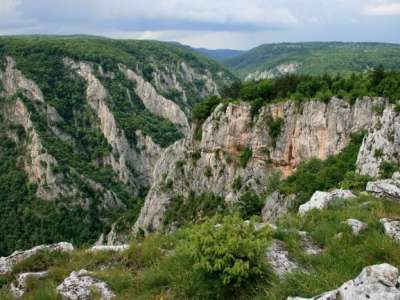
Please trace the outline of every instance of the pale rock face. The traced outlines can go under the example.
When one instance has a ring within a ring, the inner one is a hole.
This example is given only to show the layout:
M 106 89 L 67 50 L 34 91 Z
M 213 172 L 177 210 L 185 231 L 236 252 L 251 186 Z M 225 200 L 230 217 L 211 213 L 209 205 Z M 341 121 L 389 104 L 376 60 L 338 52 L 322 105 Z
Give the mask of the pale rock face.
M 266 256 L 274 271 L 279 277 L 283 277 L 285 274 L 290 273 L 294 271 L 298 268 L 297 264 L 290 259 L 288 251 L 287 251 L 283 242 L 278 240 L 273 240 L 271 247 L 267 251 Z
M 264 222 L 268 222 L 273 221 L 285 214 L 288 213 L 290 205 L 294 202 L 296 195 L 285 195 L 280 193 L 277 191 L 267 197 L 264 208 L 262 210 L 262 218 Z
M 380 220 L 380 223 L 384 226 L 385 234 L 394 240 L 398 242 L 400 242 L 400 221 L 398 220 L 394 220 L 386 218 L 384 218 Z
M 76 62 L 68 58 L 64 58 L 64 64 L 73 70 L 87 82 L 87 100 L 92 109 L 95 111 L 100 120 L 100 128 L 104 136 L 113 149 L 113 153 L 105 160 L 114 170 L 118 175 L 120 180 L 125 183 L 129 183 L 134 186 L 148 186 L 151 182 L 151 173 L 156 161 L 158 160 L 161 148 L 153 142 L 151 138 L 145 136 L 139 131 L 136 132 L 138 143 L 137 147 L 144 151 L 139 152 L 131 147 L 127 139 L 124 131 L 118 127 L 115 119 L 106 102 L 107 97 L 109 96 L 107 91 L 93 72 L 93 65 L 83 62 Z M 135 169 L 137 174 L 132 174 L 131 168 Z
M 185 114 L 176 103 L 158 94 L 156 90 L 150 83 L 145 81 L 141 76 L 137 74 L 132 70 L 128 69 L 126 66 L 120 65 L 119 67 L 121 71 L 125 74 L 126 78 L 136 83 L 135 91 L 142 101 L 145 107 L 152 113 L 158 116 L 163 117 L 180 126 L 184 133 L 188 132 L 189 124 Z
M 299 207 L 299 213 L 300 215 L 304 215 L 308 212 L 314 209 L 321 210 L 327 207 L 329 203 L 337 199 L 347 199 L 354 198 L 355 196 L 351 191 L 347 190 L 342 190 L 338 189 L 340 190 L 334 190 L 330 192 L 323 192 L 319 191 L 315 192 L 309 201 Z
M 382 116 L 376 116 L 374 119 L 374 123 L 367 136 L 364 140 L 359 153 L 357 161 L 357 165 L 360 173 L 374 177 L 378 176 L 380 164 L 384 161 L 391 161 L 398 164 L 400 163 L 400 114 L 395 110 L 393 106 L 387 106 L 383 112 Z
M 117 222 L 113 224 L 112 224 L 110 232 L 107 234 L 101 234 L 101 235 L 94 245 L 95 246 L 107 246 L 124 245 L 128 243 L 129 241 L 129 236 L 130 235 L 125 232 L 119 233 L 121 232 L 117 232 L 116 225 L 117 227 Z
M 103 251 L 110 252 L 122 252 L 130 248 L 128 244 L 125 245 L 96 245 L 90 248 L 89 251 L 90 252 L 99 252 Z
M 201 141 L 196 140 L 196 128 L 192 128 L 191 133 L 186 139 L 178 142 L 166 149 L 154 168 L 153 183 L 134 229 L 155 230 L 163 228 L 164 213 L 172 199 L 178 195 L 187 197 L 192 190 L 201 193 L 211 193 L 224 197 L 227 202 L 236 202 L 248 188 L 259 194 L 265 191 L 265 184 L 270 176 L 280 171 L 285 177 L 291 174 L 302 161 L 315 157 L 322 159 L 339 152 L 348 145 L 352 134 L 371 127 L 376 103 L 382 103 L 381 99 L 374 99 L 366 97 L 351 105 L 345 101 L 333 97 L 327 104 L 320 101 L 310 101 L 305 103 L 301 109 L 292 102 L 274 104 L 261 109 L 258 116 L 253 119 L 251 113 L 251 107 L 246 103 L 225 105 L 221 103 L 203 124 L 201 130 Z M 268 123 L 271 118 L 275 119 L 280 118 L 284 120 L 281 132 L 274 148 L 272 139 L 269 134 Z M 237 159 L 244 149 L 250 149 L 252 154 L 245 168 L 238 165 Z M 239 178 L 242 186 L 235 190 L 231 187 Z M 173 182 L 172 187 L 167 190 L 163 188 L 166 181 Z M 268 215 L 265 209 L 264 214 Z
M 249 81 L 253 80 L 257 81 L 265 79 L 272 79 L 276 77 L 288 74 L 294 73 L 299 68 L 300 64 L 296 63 L 290 63 L 286 64 L 282 64 L 270 70 L 258 71 L 251 73 L 246 76 L 245 81 Z
M 400 201 L 400 180 L 395 178 L 398 176 L 396 172 L 391 179 L 380 180 L 372 182 L 368 182 L 367 184 L 366 191 L 374 194 L 375 196 L 380 197 L 385 197 Z
M 27 286 L 27 284 L 29 280 L 38 279 L 43 279 L 47 277 L 48 277 L 49 273 L 46 271 L 42 271 L 44 272 L 33 272 L 23 273 L 18 275 L 15 283 L 13 282 L 10 287 L 10 291 L 12 295 L 16 298 L 21 298 L 25 293 Z
M 388 264 L 382 264 L 380 265 L 375 265 L 364 268 L 358 277 L 345 283 L 339 288 L 337 289 L 312 298 L 289 297 L 287 300 L 363 300 L 367 299 L 372 300 L 396 300 L 400 299 L 400 290 L 397 285 L 399 278 L 399 270 L 395 267 Z
M 16 64 L 13 58 L 9 57 L 6 57 L 6 69 L 3 76 L 3 85 L 5 90 L 8 95 L 13 95 L 18 91 L 22 91 L 26 97 L 35 101 L 43 103 L 44 102 L 43 95 L 41 91 L 34 81 L 25 78 L 20 71 L 16 69 Z
M 366 228 L 366 224 L 356 219 L 347 219 L 344 223 L 351 227 L 352 231 L 354 235 L 358 235 L 360 232 Z
M 5 274 L 11 271 L 14 266 L 18 263 L 36 254 L 41 251 L 58 252 L 56 251 L 63 252 L 70 252 L 74 250 L 74 246 L 70 243 L 62 242 L 57 244 L 45 245 L 40 245 L 33 248 L 29 250 L 23 251 L 16 251 L 9 256 L 0 258 L 0 275 Z
M 113 291 L 111 291 L 106 283 L 93 277 L 90 272 L 83 269 L 78 272 L 73 272 L 57 287 L 57 291 L 60 296 L 64 299 L 71 300 L 90 300 L 92 291 L 94 290 L 100 294 L 100 300 L 106 300 L 111 299 L 116 297 Z

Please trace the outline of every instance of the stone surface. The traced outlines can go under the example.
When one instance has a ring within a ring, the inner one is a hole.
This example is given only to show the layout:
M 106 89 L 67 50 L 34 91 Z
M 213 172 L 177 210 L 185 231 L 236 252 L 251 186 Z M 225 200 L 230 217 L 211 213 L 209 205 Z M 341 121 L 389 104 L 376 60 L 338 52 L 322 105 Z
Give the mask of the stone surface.
M 117 252 L 122 252 L 130 248 L 128 244 L 125 245 L 96 245 L 90 248 L 89 251 L 92 252 L 106 251 Z
M 49 275 L 47 271 L 42 271 L 44 272 L 33 272 L 23 273 L 18 275 L 16 281 L 11 283 L 10 290 L 11 294 L 16 298 L 21 298 L 25 293 L 27 286 L 28 281 L 33 280 L 41 279 L 45 278 Z
M 340 288 L 312 298 L 289 297 L 287 300 L 368 300 L 396 300 L 400 299 L 400 289 L 398 288 L 399 270 L 395 267 L 388 264 L 382 264 L 380 265 L 375 265 L 364 268 L 358 277 L 343 284 Z
M 298 232 L 301 240 L 302 245 L 305 251 L 308 255 L 318 255 L 322 253 L 324 251 L 319 246 L 314 243 L 308 233 L 304 231 L 300 231 Z
M 397 173 L 395 173 L 391 179 L 377 180 L 378 181 L 368 182 L 367 184 L 366 191 L 374 194 L 375 196 L 380 197 L 385 197 L 394 199 L 400 201 L 400 181 L 397 177 Z
M 366 224 L 356 219 L 347 219 L 344 223 L 351 227 L 352 231 L 354 235 L 358 235 L 360 232 L 366 228 Z
M 100 295 L 100 300 L 106 300 L 111 299 L 116 297 L 113 291 L 111 291 L 106 283 L 93 277 L 90 272 L 83 269 L 77 272 L 73 272 L 57 287 L 57 291 L 60 296 L 64 299 L 71 300 L 88 300 L 92 299 L 91 294 L 93 290 Z
M 334 190 L 330 192 L 323 192 L 319 191 L 315 192 L 309 201 L 299 207 L 299 213 L 300 215 L 304 215 L 308 212 L 314 209 L 320 210 L 326 208 L 330 202 L 331 202 L 337 199 L 347 199 L 354 198 L 355 196 L 351 191 L 347 190 L 343 190 L 337 189 L 339 190 Z
M 384 226 L 385 234 L 391 238 L 398 242 L 400 242 L 400 220 L 396 220 L 385 218 L 384 218 L 380 220 L 380 223 Z
M 273 240 L 271 247 L 267 251 L 266 256 L 274 271 L 279 277 L 283 277 L 286 274 L 294 271 L 298 268 L 297 264 L 290 259 L 288 251 L 287 251 L 283 242 L 279 240 Z
M 360 173 L 374 177 L 378 176 L 380 164 L 385 161 L 392 161 L 393 163 L 400 164 L 400 156 L 398 155 L 400 152 L 400 114 L 395 109 L 393 104 L 385 108 L 382 115 L 376 115 L 373 120 L 373 124 L 364 140 L 357 158 L 357 165 Z
M 283 64 L 279 65 L 276 67 L 272 69 L 261 71 L 257 71 L 253 73 L 248 74 L 245 79 L 245 81 L 249 81 L 253 80 L 257 81 L 265 79 L 270 79 L 284 75 L 293 73 L 299 68 L 300 64 L 293 62 L 294 63 Z
M 74 246 L 70 243 L 62 242 L 57 244 L 45 245 L 40 245 L 28 250 L 24 251 L 16 251 L 9 256 L 0 258 L 0 275 L 5 274 L 11 271 L 14 266 L 18 263 L 36 254 L 41 251 L 55 252 L 56 251 L 65 252 L 69 252 L 74 250 Z
M 267 197 L 265 204 L 262 210 L 262 218 L 264 222 L 268 222 L 273 221 L 285 214 L 288 213 L 290 206 L 294 201 L 296 197 L 295 195 L 285 195 L 280 193 L 277 191 Z
M 301 109 L 292 101 L 270 105 L 262 108 L 256 118 L 252 117 L 250 105 L 244 103 L 236 104 L 220 104 L 198 130 L 195 125 L 187 138 L 172 145 L 162 154 L 154 169 L 153 182 L 134 228 L 135 232 L 141 229 L 145 231 L 163 229 L 164 213 L 173 198 L 179 195 L 187 198 L 192 190 L 198 193 L 212 193 L 225 198 L 228 203 L 237 201 L 244 192 L 251 190 L 260 195 L 264 192 L 268 178 L 279 171 L 285 177 L 291 174 L 302 161 L 314 157 L 325 159 L 330 155 L 339 153 L 349 142 L 352 134 L 371 127 L 375 113 L 374 108 L 377 103 L 382 103 L 381 99 L 366 98 L 360 99 L 353 105 L 334 97 L 327 103 L 319 101 L 305 102 Z M 281 132 L 274 147 L 273 140 L 269 134 L 268 123 L 272 119 L 280 118 L 284 120 Z M 251 149 L 252 156 L 244 167 L 239 166 L 236 159 L 244 149 Z M 242 184 L 237 188 L 232 190 L 232 186 L 238 179 Z M 164 189 L 166 181 L 173 182 L 172 188 Z M 201 140 L 196 140 L 199 130 L 201 134 Z

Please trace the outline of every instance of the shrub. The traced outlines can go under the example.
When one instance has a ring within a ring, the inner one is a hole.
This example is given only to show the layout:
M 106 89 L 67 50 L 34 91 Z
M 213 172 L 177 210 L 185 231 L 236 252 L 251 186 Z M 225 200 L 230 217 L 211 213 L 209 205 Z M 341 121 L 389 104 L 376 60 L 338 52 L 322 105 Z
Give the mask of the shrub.
M 391 178 L 395 172 L 399 169 L 399 167 L 395 162 L 389 161 L 383 161 L 380 165 L 379 170 L 379 174 L 381 178 Z
M 252 216 L 261 214 L 261 211 L 264 205 L 264 202 L 262 198 L 257 195 L 254 191 L 247 191 L 240 197 L 238 202 L 236 205 L 240 214 L 242 218 L 247 219 L 248 219 Z
M 283 125 L 284 125 L 284 121 L 282 118 L 278 118 L 274 119 L 271 117 L 267 119 L 268 125 L 268 131 L 271 138 L 273 147 L 276 147 L 277 140 L 281 133 Z
M 178 251 L 190 257 L 193 262 L 193 271 L 201 275 L 214 281 L 215 289 L 220 294 L 215 298 L 220 299 L 226 297 L 241 288 L 248 289 L 255 286 L 255 283 L 270 277 L 270 273 L 268 269 L 264 255 L 267 247 L 270 236 L 268 230 L 255 231 L 253 223 L 247 225 L 237 214 L 222 219 L 218 217 L 213 218 L 200 225 L 187 229 L 185 232 L 186 237 L 178 247 Z
M 354 171 L 351 171 L 346 173 L 344 179 L 339 183 L 340 188 L 345 189 L 361 191 L 365 190 L 367 183 L 373 179 L 371 177 L 367 175 L 363 175 L 359 174 Z
M 252 156 L 252 151 L 248 146 L 241 151 L 237 157 L 237 161 L 240 167 L 244 168 L 246 167 L 248 162 L 251 158 Z
M 242 182 L 242 178 L 239 176 L 235 178 L 232 184 L 232 187 L 234 191 L 239 191 L 242 187 L 243 183 Z

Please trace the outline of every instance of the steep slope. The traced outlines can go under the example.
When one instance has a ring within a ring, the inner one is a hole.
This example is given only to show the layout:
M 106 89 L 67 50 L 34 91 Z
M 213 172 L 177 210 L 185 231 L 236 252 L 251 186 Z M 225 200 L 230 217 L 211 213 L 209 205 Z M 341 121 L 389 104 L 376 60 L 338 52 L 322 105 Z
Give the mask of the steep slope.
M 185 136 L 189 129 L 190 107 L 203 97 L 219 94 L 219 90 L 234 79 L 230 74 L 211 61 L 192 52 L 167 44 L 155 42 L 123 41 L 96 38 L 72 37 L 18 37 L 14 38 L 0 38 L 0 123 L 4 154 L 4 166 L 2 200 L 1 225 L 4 241 L 0 248 L 0 254 L 6 253 L 18 247 L 64 239 L 77 243 L 92 242 L 99 236 L 105 226 L 124 211 L 130 210 L 134 219 L 141 204 L 141 198 L 152 183 L 152 171 L 164 148 Z M 22 191 L 9 191 L 7 185 L 12 168 L 18 171 L 18 181 Z M 57 220 L 64 214 L 65 218 L 62 223 Z M 26 213 L 20 214 L 22 208 Z
M 309 101 L 299 106 L 290 101 L 263 107 L 255 118 L 252 117 L 250 105 L 245 103 L 233 104 L 220 104 L 201 127 L 201 139 L 194 128 L 191 135 L 168 148 L 157 163 L 154 174 L 154 183 L 149 192 L 135 227 L 136 230 L 150 231 L 174 225 L 177 219 L 167 219 L 172 207 L 177 208 L 176 202 L 182 203 L 193 201 L 195 206 L 196 196 L 206 193 L 217 195 L 229 203 L 235 202 L 244 194 L 251 191 L 260 196 L 267 190 L 268 182 L 276 172 L 282 173 L 283 177 L 289 176 L 302 161 L 313 158 L 325 159 L 334 154 L 338 153 L 346 147 L 350 141 L 352 134 L 370 130 L 366 143 L 375 135 L 373 130 L 379 122 L 386 122 L 387 115 L 398 115 L 393 105 L 381 98 L 371 98 L 365 97 L 352 104 L 334 97 L 327 103 L 316 101 Z M 385 150 L 385 157 L 379 158 L 375 172 L 379 172 L 379 166 L 382 161 L 396 159 L 395 151 Z M 273 133 L 271 125 L 280 121 L 278 134 Z M 362 158 L 365 154 L 360 154 L 359 169 L 366 169 Z M 399 120 L 392 118 L 391 127 L 397 128 Z M 376 107 L 384 107 L 383 117 L 376 111 Z M 392 144 L 397 145 L 399 141 L 395 135 Z M 174 214 L 178 219 L 180 214 Z
M 400 60 L 400 45 L 394 44 L 370 43 L 350 43 L 328 42 L 316 42 L 314 43 L 294 43 L 268 44 L 262 45 L 231 59 L 224 61 L 224 64 L 235 72 L 240 78 L 255 79 L 260 79 L 269 78 L 280 75 L 293 72 L 303 74 L 319 75 L 327 73 L 331 74 L 357 72 L 363 72 L 369 69 L 377 67 L 381 64 L 388 70 L 399 70 Z

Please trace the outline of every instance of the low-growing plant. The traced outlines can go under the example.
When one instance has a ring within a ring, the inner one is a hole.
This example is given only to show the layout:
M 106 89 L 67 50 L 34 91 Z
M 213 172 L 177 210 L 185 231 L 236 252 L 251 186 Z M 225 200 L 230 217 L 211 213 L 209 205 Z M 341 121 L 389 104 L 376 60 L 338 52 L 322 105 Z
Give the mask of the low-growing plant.
M 253 154 L 251 148 L 247 147 L 241 151 L 237 157 L 237 161 L 240 167 L 244 168 L 248 165 L 247 164 L 252 157 Z
M 395 172 L 399 170 L 399 165 L 392 161 L 382 161 L 379 167 L 379 176 L 382 178 L 391 178 Z

